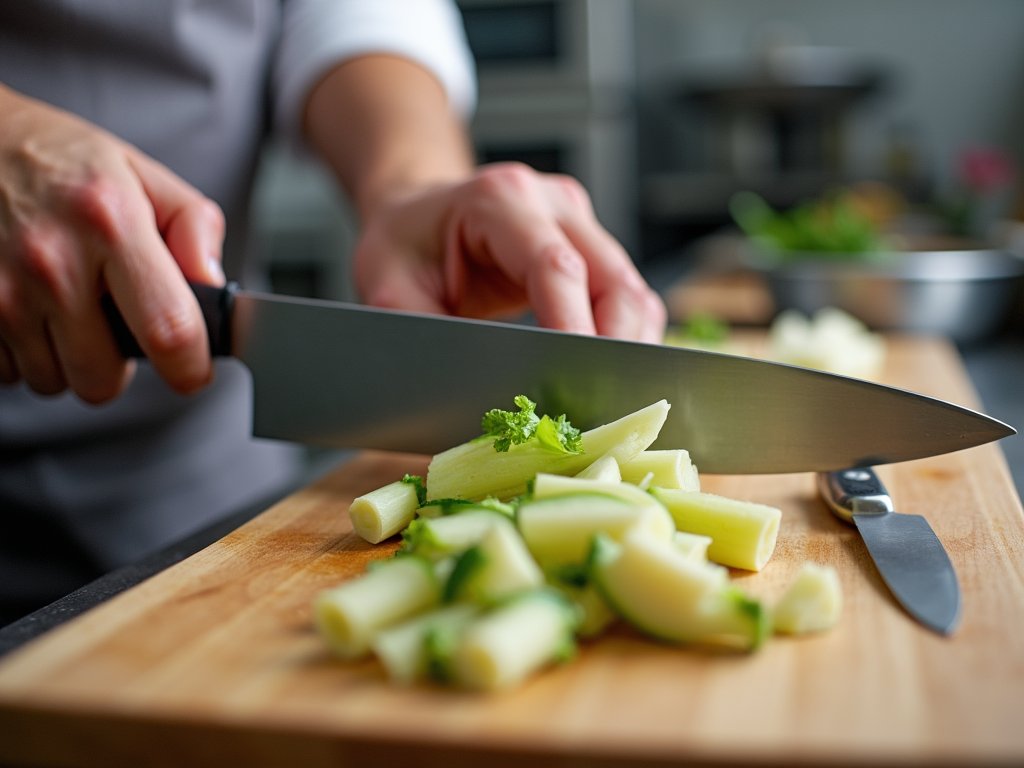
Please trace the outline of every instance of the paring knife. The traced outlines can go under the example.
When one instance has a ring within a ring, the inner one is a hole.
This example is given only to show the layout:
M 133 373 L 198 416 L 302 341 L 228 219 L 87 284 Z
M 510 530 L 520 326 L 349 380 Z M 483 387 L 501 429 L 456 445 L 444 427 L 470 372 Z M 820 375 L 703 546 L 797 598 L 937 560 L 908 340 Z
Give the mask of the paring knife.
M 478 436 L 481 416 L 493 407 L 512 408 L 515 395 L 525 394 L 538 403 L 538 413 L 566 414 L 575 426 L 589 430 L 665 398 L 673 406 L 654 448 L 686 448 L 702 473 L 743 474 L 825 471 L 898 462 L 963 449 L 1015 434 L 1013 428 L 977 412 L 922 395 L 826 373 L 732 356 L 482 321 L 385 310 L 340 303 L 252 293 L 231 285 L 223 289 L 193 285 L 208 326 L 212 354 L 235 356 L 247 365 L 254 379 L 254 435 L 322 445 L 381 449 L 433 454 Z M 108 296 L 103 303 L 120 346 L 128 357 L 143 354 Z
M 856 525 L 884 581 L 899 603 L 916 619 L 925 626 L 947 636 L 956 630 L 960 615 L 960 590 L 955 570 L 942 544 L 925 518 L 919 515 L 895 513 L 892 501 L 878 477 L 869 467 L 818 474 L 818 484 L 821 495 L 833 512 L 844 521 Z

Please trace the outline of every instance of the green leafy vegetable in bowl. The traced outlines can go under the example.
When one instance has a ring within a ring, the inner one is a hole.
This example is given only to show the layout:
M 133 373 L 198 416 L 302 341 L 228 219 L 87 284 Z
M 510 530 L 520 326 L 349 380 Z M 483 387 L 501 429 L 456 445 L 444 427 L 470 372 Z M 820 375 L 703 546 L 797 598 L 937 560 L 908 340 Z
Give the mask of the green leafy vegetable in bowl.
M 876 224 L 856 203 L 853 194 L 844 190 L 838 190 L 818 200 L 806 202 L 787 212 L 777 212 L 759 195 L 748 191 L 736 193 L 730 201 L 730 211 L 735 221 L 756 246 L 765 254 L 776 259 L 788 259 L 813 255 L 820 258 L 858 259 L 889 250 Z

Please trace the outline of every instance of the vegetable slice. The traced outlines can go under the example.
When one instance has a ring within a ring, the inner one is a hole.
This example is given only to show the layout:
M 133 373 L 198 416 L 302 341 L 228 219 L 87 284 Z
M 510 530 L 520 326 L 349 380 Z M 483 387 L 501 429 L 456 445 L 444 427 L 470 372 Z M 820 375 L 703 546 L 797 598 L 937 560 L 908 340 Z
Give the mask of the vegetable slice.
M 771 557 L 775 547 L 781 516 L 779 509 L 765 505 L 731 499 L 711 494 L 674 489 L 655 488 L 651 493 L 668 508 L 679 530 L 711 537 L 712 542 L 707 551 L 708 559 L 729 566 L 755 571 L 761 570 Z
M 699 479 L 696 466 L 692 464 L 688 451 L 681 449 L 673 450 L 644 450 L 621 467 L 621 480 L 638 485 L 649 473 L 653 473 L 651 485 L 655 487 L 699 491 Z
M 595 537 L 590 562 L 592 580 L 602 595 L 617 613 L 640 630 L 656 638 L 679 643 L 700 642 L 722 644 L 750 651 L 760 645 L 770 631 L 768 613 L 760 604 L 729 583 L 726 569 L 710 563 L 696 563 L 686 558 L 672 544 L 652 536 L 640 527 L 627 532 L 620 544 L 601 534 Z
M 364 539 L 370 543 L 376 544 L 404 529 L 414 518 L 420 502 L 418 492 L 422 486 L 407 480 L 402 480 L 390 484 L 355 499 L 349 507 L 349 516 L 356 532 Z M 418 480 L 412 476 L 406 476 Z
M 490 527 L 477 545 L 463 553 L 447 583 L 444 594 L 445 601 L 469 600 L 490 605 L 517 592 L 536 588 L 544 584 L 543 572 L 531 556 L 519 533 L 511 523 L 501 518 L 499 523 Z
M 573 633 L 577 618 L 573 607 L 560 595 L 551 591 L 543 590 L 525 594 L 483 616 L 467 628 L 460 641 L 453 660 L 453 669 L 457 683 L 472 689 L 492 691 L 514 687 L 535 671 L 551 662 L 568 660 L 575 652 Z
M 337 654 L 346 659 L 356 659 L 368 653 L 374 633 L 439 604 L 441 592 L 432 564 L 424 558 L 410 556 L 385 561 L 362 576 L 319 594 L 314 601 L 314 617 L 319 630 Z
M 478 608 L 470 604 L 457 604 L 427 613 L 376 634 L 371 643 L 373 652 L 381 662 L 392 682 L 401 685 L 408 685 L 427 674 L 429 658 L 427 647 L 429 634 L 441 631 L 461 631 L 479 612 Z
M 427 500 L 446 498 L 480 499 L 490 495 L 505 501 L 526 492 L 527 481 L 540 472 L 568 475 L 576 474 L 607 453 L 621 463 L 627 461 L 654 442 L 665 420 L 670 406 L 663 400 L 613 422 L 583 433 L 580 438 L 584 454 L 575 454 L 555 451 L 536 440 L 510 446 L 507 452 L 496 452 L 490 439 L 477 439 L 435 455 L 428 468 L 427 485 Z
M 774 613 L 774 625 L 777 632 L 796 634 L 821 631 L 832 628 L 839 620 L 842 610 L 842 591 L 835 567 L 806 562 L 802 566 L 795 579 L 776 606 Z

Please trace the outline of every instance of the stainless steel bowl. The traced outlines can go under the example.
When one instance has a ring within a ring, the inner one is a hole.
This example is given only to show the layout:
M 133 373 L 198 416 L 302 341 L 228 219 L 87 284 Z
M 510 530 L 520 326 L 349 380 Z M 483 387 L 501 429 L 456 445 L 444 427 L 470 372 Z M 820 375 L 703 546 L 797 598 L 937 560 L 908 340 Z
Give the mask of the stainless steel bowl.
M 1024 283 L 1024 261 L 1008 253 L 995 250 L 897 252 L 875 262 L 837 262 L 835 256 L 817 257 L 807 254 L 773 265 L 766 259 L 753 256 L 749 264 L 765 277 L 778 310 L 794 308 L 809 314 L 825 306 L 839 307 L 875 329 L 945 335 L 960 343 L 976 342 L 988 337 L 997 331 L 1011 311 Z

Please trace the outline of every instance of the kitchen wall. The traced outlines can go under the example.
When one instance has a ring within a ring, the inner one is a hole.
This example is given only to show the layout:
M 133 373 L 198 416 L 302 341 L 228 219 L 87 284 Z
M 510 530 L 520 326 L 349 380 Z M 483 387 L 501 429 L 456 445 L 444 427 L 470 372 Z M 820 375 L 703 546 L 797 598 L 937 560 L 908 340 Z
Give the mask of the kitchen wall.
M 806 44 L 844 48 L 888 69 L 893 77 L 886 91 L 857 111 L 849 127 L 849 168 L 856 174 L 873 174 L 881 171 L 889 130 L 894 125 L 911 125 L 925 159 L 941 186 L 950 183 L 952 157 L 963 146 L 976 143 L 1006 146 L 1024 161 L 1024 3 L 1019 0 L 726 0 L 635 0 L 637 67 L 641 100 L 641 166 L 660 170 L 694 161 L 676 143 L 687 138 L 685 126 L 666 125 L 665 86 L 673 80 L 712 72 L 735 71 L 749 64 L 760 33 L 782 24 L 802 32 Z

